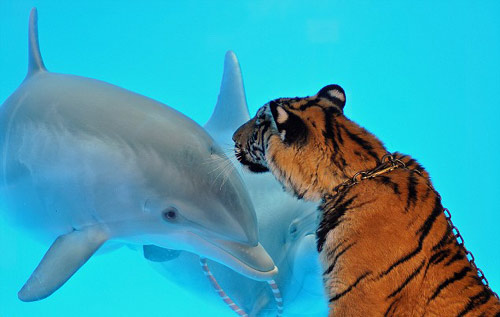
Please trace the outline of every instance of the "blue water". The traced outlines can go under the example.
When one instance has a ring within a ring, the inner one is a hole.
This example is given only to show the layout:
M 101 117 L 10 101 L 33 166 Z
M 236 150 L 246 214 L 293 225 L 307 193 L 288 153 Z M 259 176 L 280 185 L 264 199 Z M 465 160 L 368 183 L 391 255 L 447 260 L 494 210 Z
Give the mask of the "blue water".
M 462 1 L 418 2 L 316 1 L 314 5 L 307 1 L 143 1 L 38 1 L 0 0 L 0 102 L 6 99 L 24 78 L 27 66 L 27 21 L 31 7 L 38 6 L 40 44 L 45 63 L 49 70 L 101 79 L 156 99 L 177 109 L 202 124 L 209 118 L 217 97 L 225 50 L 235 50 L 241 64 L 251 113 L 270 99 L 278 97 L 311 95 L 327 84 L 339 83 L 347 92 L 346 114 L 384 140 L 389 149 L 411 154 L 427 168 L 461 232 L 494 290 L 500 292 L 500 208 L 498 203 L 500 171 L 497 167 L 500 133 L 500 1 L 484 1 L 476 3 Z M 48 247 L 34 240 L 24 232 L 0 221 L 0 316 L 193 316 L 232 316 L 231 312 L 216 314 L 204 303 L 160 276 L 137 253 L 124 248 L 106 255 L 94 257 L 62 288 L 46 300 L 34 303 L 22 303 L 17 298 L 17 292 L 36 266 Z

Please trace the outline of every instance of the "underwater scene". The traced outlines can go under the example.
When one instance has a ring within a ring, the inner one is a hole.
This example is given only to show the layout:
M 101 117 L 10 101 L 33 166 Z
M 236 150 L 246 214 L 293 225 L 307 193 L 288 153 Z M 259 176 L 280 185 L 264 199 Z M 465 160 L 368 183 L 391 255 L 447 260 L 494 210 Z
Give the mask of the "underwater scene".
M 349 1 L 105 1 L 0 0 L 0 317 L 48 316 L 328 316 L 331 298 L 324 289 L 316 230 L 321 220 L 318 210 L 319 200 L 296 199 L 271 173 L 251 173 L 236 150 L 233 134 L 268 102 L 276 98 L 321 95 L 322 87 L 340 87 L 330 97 L 343 101 L 341 112 L 381 139 L 388 151 L 409 154 L 424 166 L 469 251 L 494 292 L 500 292 L 500 194 L 498 160 L 500 153 L 500 3 L 493 1 L 472 2 Z M 399 250 L 382 239 L 376 246 L 391 258 Z

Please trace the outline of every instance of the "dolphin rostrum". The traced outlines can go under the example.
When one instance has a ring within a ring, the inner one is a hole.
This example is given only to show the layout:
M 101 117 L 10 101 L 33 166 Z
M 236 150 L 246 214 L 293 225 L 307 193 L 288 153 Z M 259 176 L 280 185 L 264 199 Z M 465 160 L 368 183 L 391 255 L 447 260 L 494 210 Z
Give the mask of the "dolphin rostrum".
M 186 250 L 221 263 L 242 274 L 256 280 L 267 280 L 276 274 L 277 270 L 271 258 L 259 243 L 255 211 L 242 180 L 221 149 L 199 125 L 185 116 L 161 103 L 110 84 L 89 78 L 47 72 L 41 57 L 38 42 L 36 8 L 30 14 L 29 33 L 29 66 L 27 76 L 18 88 L 0 107 L 0 199 L 7 218 L 53 243 L 18 295 L 22 301 L 32 301 L 46 298 L 61 286 L 104 244 L 110 240 L 147 245 L 151 244 L 175 250 Z

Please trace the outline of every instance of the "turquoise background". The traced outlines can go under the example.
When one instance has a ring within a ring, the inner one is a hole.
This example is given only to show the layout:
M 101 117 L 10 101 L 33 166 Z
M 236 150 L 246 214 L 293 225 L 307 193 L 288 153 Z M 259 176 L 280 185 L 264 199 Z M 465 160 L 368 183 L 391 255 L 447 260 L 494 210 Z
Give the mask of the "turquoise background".
M 241 63 L 251 115 L 264 103 L 275 97 L 313 95 L 326 84 L 339 83 L 347 92 L 346 114 L 382 139 L 390 150 L 411 154 L 427 168 L 461 232 L 494 290 L 500 291 L 500 209 L 498 201 L 500 196 L 498 159 L 500 152 L 500 1 L 490 1 L 259 1 L 44 1 L 0 0 L 0 102 L 6 99 L 24 78 L 27 67 L 27 22 L 31 7 L 38 6 L 40 44 L 46 67 L 51 71 L 74 74 L 100 79 L 151 97 L 178 109 L 201 124 L 207 121 L 215 104 L 221 79 L 224 53 L 228 48 L 235 51 Z M 48 247 L 39 243 L 24 232 L 0 221 L 0 316 L 170 316 L 215 315 L 206 304 L 170 283 L 150 268 L 139 253 L 123 248 L 113 253 L 94 257 L 61 289 L 48 299 L 34 303 L 22 303 L 17 298 L 17 292 L 36 266 Z

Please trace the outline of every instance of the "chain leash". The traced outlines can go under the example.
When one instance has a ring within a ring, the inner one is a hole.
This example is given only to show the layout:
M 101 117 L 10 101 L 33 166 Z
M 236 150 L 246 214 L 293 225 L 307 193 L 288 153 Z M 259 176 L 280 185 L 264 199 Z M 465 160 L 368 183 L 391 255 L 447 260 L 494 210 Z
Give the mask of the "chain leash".
M 387 173 L 399 168 L 402 168 L 409 171 L 414 172 L 423 177 L 425 176 L 419 170 L 413 169 L 409 169 L 404 162 L 390 154 L 387 154 L 382 157 L 381 164 L 371 170 L 358 172 L 352 177 L 334 188 L 335 196 L 336 196 L 365 179 L 373 178 L 385 173 Z M 465 247 L 464 240 L 457 227 L 453 223 L 451 219 L 451 213 L 447 208 L 443 208 L 443 212 L 449 226 L 459 246 L 465 250 L 466 258 L 476 271 L 481 282 L 498 300 L 499 298 L 498 294 L 491 289 L 483 271 L 476 265 L 474 255 Z M 433 187 L 427 178 L 426 180 L 427 184 L 432 191 L 437 195 L 441 202 L 441 196 Z
M 466 256 L 468 260 L 476 271 L 480 280 L 485 287 L 492 292 L 494 296 L 498 299 L 500 299 L 498 294 L 492 290 L 486 277 L 485 276 L 483 271 L 477 266 L 475 262 L 475 258 L 471 251 L 470 251 L 465 247 L 464 240 L 457 227 L 453 223 L 451 219 L 451 215 L 450 211 L 446 208 L 444 208 L 444 214 L 449 226 L 450 226 L 457 242 L 459 246 L 461 246 L 465 250 Z

